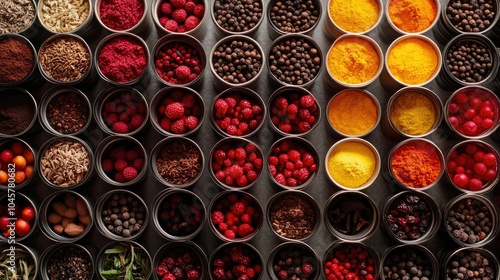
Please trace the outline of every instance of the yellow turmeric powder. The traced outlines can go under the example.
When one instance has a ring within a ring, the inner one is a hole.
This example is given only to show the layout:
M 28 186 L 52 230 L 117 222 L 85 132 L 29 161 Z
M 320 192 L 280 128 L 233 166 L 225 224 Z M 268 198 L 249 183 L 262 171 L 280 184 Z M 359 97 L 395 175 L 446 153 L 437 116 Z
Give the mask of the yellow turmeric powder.
M 412 33 L 422 32 L 430 27 L 438 15 L 438 8 L 435 0 L 389 0 L 388 15 L 393 24 L 402 31 Z
M 405 92 L 394 99 L 391 105 L 390 112 L 390 117 L 393 124 L 402 132 L 411 135 L 420 135 L 428 132 L 433 127 L 436 120 L 436 110 L 431 100 L 427 95 L 417 92 Z
M 340 28 L 348 32 L 357 33 L 361 33 L 366 31 L 373 27 L 377 21 L 381 12 L 381 8 L 378 4 L 378 1 L 372 0 L 331 0 L 329 7 L 329 14 L 334 23 Z
M 330 153 L 327 162 L 327 166 L 328 172 L 333 179 L 341 186 L 354 189 L 360 187 L 370 179 L 375 171 L 377 160 L 375 154 L 368 146 L 361 142 L 347 140 L 337 145 Z
M 347 37 L 336 41 L 329 52 L 327 66 L 330 73 L 333 77 L 342 82 L 349 84 L 360 84 L 368 81 L 375 77 L 380 67 L 380 61 L 381 59 L 374 47 L 370 42 L 360 37 Z
M 438 68 L 440 61 L 439 56 L 432 44 L 420 38 L 410 37 L 397 42 L 390 49 L 387 56 L 387 64 L 389 72 L 393 75 L 395 79 L 403 83 L 411 85 L 418 85 L 426 83 L 434 75 Z
M 369 95 L 363 91 L 359 90 L 344 90 L 333 97 L 328 106 L 328 120 L 332 126 L 341 133 L 351 136 L 357 136 L 365 134 L 374 128 L 377 123 L 379 116 L 379 111 L 375 100 Z

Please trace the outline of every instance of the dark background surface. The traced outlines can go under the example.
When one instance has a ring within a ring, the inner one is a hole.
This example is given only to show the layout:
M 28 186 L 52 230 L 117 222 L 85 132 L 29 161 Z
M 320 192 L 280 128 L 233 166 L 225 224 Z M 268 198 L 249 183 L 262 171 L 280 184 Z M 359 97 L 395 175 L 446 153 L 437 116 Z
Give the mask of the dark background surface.
M 322 212 L 326 201 L 334 193 L 340 190 L 327 179 L 324 164 L 326 153 L 332 144 L 341 139 L 331 133 L 326 120 L 326 105 L 330 98 L 340 90 L 328 88 L 324 79 L 327 74 L 325 65 L 322 72 L 310 90 L 321 104 L 322 116 L 319 124 L 313 132 L 304 137 L 317 148 L 321 159 L 319 173 L 316 179 L 305 191 L 314 197 Z M 392 182 L 388 175 L 386 162 L 389 150 L 400 140 L 391 139 L 386 136 L 379 125 L 366 139 L 378 149 L 382 160 L 382 168 L 379 176 L 372 186 L 363 191 L 371 197 L 381 210 L 385 199 L 403 190 Z M 196 134 L 188 137 L 194 140 L 201 146 L 207 162 L 210 150 L 221 137 L 212 129 L 209 119 L 210 108 L 212 100 L 221 90 L 214 87 L 214 78 L 207 65 L 202 87 L 198 90 L 205 102 L 205 119 L 200 130 Z M 137 184 L 126 188 L 140 195 L 151 208 L 158 193 L 167 188 L 157 181 L 149 168 L 146 179 Z M 265 262 L 273 248 L 282 242 L 273 233 L 265 222 L 259 233 L 250 241 L 260 252 Z M 74 190 L 85 196 L 93 205 L 102 194 L 117 187 L 106 184 L 95 172 L 92 181 Z M 247 191 L 257 197 L 265 210 L 269 197 L 281 190 L 271 182 L 268 175 L 265 171 L 257 183 Z M 317 27 L 312 35 L 319 45 L 324 58 L 334 40 L 327 34 L 324 23 L 327 19 L 328 5 L 327 0 L 321 0 L 323 14 Z M 207 206 L 214 195 L 221 191 L 211 179 L 206 167 L 202 178 L 189 189 L 198 194 Z M 423 244 L 438 256 L 459 247 L 448 237 L 440 222 L 440 229 L 435 237 Z M 168 242 L 157 233 L 151 219 L 145 231 L 137 240 L 153 256 L 161 245 Z M 314 236 L 307 241 L 322 259 L 328 245 L 336 239 L 322 223 Z M 440 127 L 427 138 L 436 143 L 445 155 L 449 148 L 461 140 L 448 131 L 443 120 Z M 223 37 L 215 32 L 215 26 L 207 10 L 204 21 L 204 32 L 197 38 L 202 42 L 208 58 L 213 45 Z M 426 192 L 432 196 L 440 206 L 444 205 L 448 200 L 460 194 L 443 177 L 438 184 Z M 39 179 L 19 191 L 34 199 L 38 207 L 46 196 L 55 191 Z M 397 244 L 379 225 L 374 235 L 365 241 L 376 249 L 381 258 L 386 249 Z M 281 136 L 272 131 L 267 121 L 261 130 L 249 139 L 256 142 L 266 155 L 271 145 Z M 135 86 L 146 98 L 149 102 L 157 91 L 164 87 L 149 68 L 149 74 Z M 208 257 L 221 242 L 211 231 L 207 224 L 198 236 L 192 240 L 202 246 Z M 164 138 L 148 123 L 141 133 L 133 136 L 142 142 L 148 154 L 157 142 Z M 91 246 L 97 255 L 98 250 L 111 241 L 99 233 L 95 225 L 88 235 L 77 243 Z M 38 229 L 34 234 L 22 242 L 41 254 L 45 249 L 53 243 Z M 88 130 L 79 136 L 87 141 L 94 151 L 100 142 L 107 136 L 96 124 L 94 120 Z M 266 68 L 253 89 L 261 95 L 265 102 L 277 87 L 272 85 Z M 149 29 L 139 35 L 147 42 L 150 51 L 161 35 L 156 29 L 151 17 L 151 4 L 148 8 Z M 37 131 L 33 134 L 21 137 L 38 150 L 45 141 L 53 136 L 43 130 L 37 122 Z M 385 91 L 378 79 L 366 89 L 376 96 L 384 110 L 392 92 Z M 94 14 L 93 25 L 93 34 L 84 37 L 94 52 L 98 42 L 109 33 L 99 26 Z M 254 36 L 266 53 L 272 41 L 268 33 L 268 22 L 266 18 Z M 97 77 L 95 84 L 82 89 L 93 102 L 101 91 L 112 86 Z M 382 33 L 384 19 L 380 26 L 368 35 L 376 40 L 381 47 L 384 55 L 392 39 L 385 38 Z M 452 91 L 441 89 L 434 80 L 426 86 L 437 93 L 444 105 Z M 28 89 L 39 103 L 43 94 L 55 86 L 47 82 L 40 88 Z M 500 188 L 496 187 L 488 196 L 498 208 L 500 204 Z M 498 236 L 486 248 L 492 250 L 496 256 L 500 256 L 500 240 Z M 47 36 L 36 30 L 31 30 L 36 37 L 33 41 L 37 50 L 40 44 Z M 500 148 L 498 133 L 483 139 L 498 149 Z M 486 86 L 494 90 L 499 84 L 490 84 Z M 434 38 L 433 32 L 428 32 L 424 35 Z M 270 279 L 265 273 L 262 279 Z M 442 51 L 445 46 L 438 42 Z

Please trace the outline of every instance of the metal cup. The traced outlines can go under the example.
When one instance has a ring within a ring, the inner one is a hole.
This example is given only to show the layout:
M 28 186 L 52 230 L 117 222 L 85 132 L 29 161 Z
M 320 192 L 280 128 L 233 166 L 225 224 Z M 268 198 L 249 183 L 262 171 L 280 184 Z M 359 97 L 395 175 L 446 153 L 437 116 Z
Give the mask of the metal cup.
M 40 258 L 40 275 L 43 280 L 50 280 L 49 273 L 48 275 L 49 263 L 52 257 L 57 257 L 57 253 L 62 250 L 66 251 L 67 250 L 78 250 L 80 254 L 80 257 L 88 259 L 91 265 L 90 272 L 90 278 L 87 280 L 92 280 L 94 277 L 94 257 L 93 253 L 83 246 L 79 244 L 73 243 L 56 243 L 44 250 Z
M 50 0 L 39 0 L 37 11 L 37 17 L 39 20 L 41 25 L 44 29 L 52 34 L 65 33 L 70 33 L 79 34 L 83 36 L 87 36 L 94 31 L 92 22 L 94 12 L 92 2 L 92 0 L 84 0 L 79 4 L 88 3 L 88 16 L 80 25 L 76 27 L 72 30 L 65 32 L 59 32 L 55 30 L 46 23 L 43 16 L 46 11 L 45 7 L 48 9 L 52 8 L 59 9 L 60 5 L 55 5 L 51 6 L 48 2 L 46 7 L 45 4 L 45 2 Z M 69 19 L 72 17 L 66 14 L 65 19 Z
M 447 252 L 443 257 L 441 270 L 441 279 L 456 279 L 457 273 L 455 271 L 459 272 L 459 267 L 462 266 L 469 265 L 473 261 L 481 266 L 477 269 L 485 272 L 477 278 L 482 279 L 498 279 L 500 274 L 500 267 L 498 257 L 490 251 L 484 248 L 476 248 L 464 247 L 456 250 Z M 468 274 L 460 272 L 465 277 Z M 466 263 L 461 263 L 463 259 Z M 471 276 L 471 278 L 467 277 L 466 279 L 473 279 Z M 472 272 L 472 270 L 467 270 Z
M 30 273 L 27 277 L 22 279 L 31 280 L 36 280 L 39 270 L 39 257 L 36 251 L 20 243 L 16 242 L 14 246 L 7 244 L 0 244 L 0 252 L 4 253 L 5 258 L 3 258 L 5 261 L 14 259 L 14 262 L 23 260 L 27 267 L 22 267 L 23 271 L 29 267 L 31 267 Z M 11 270 L 4 267 L 1 269 L 6 273 L 2 275 L 5 276 L 5 279 L 14 279 L 8 277 L 12 276 L 12 271 L 10 274 L 9 271 Z M 18 276 L 22 274 L 18 271 L 19 267 L 16 262 L 15 271 Z M 11 268 L 11 266 L 8 267 Z
M 0 98 L 5 101 L 5 96 L 11 95 L 15 94 L 17 100 L 21 100 L 25 103 L 30 104 L 33 109 L 33 117 L 29 125 L 22 131 L 16 134 L 10 135 L 12 134 L 5 134 L 0 132 L 0 137 L 16 137 L 24 135 L 29 133 L 34 130 L 34 126 L 36 122 L 38 109 L 37 103 L 34 97 L 26 90 L 21 88 L 13 87 L 9 87 L 5 88 L 0 88 Z
M 112 241 L 103 247 L 98 254 L 95 267 L 96 269 L 98 279 L 104 280 L 117 279 L 113 276 L 109 278 L 101 273 L 104 271 L 104 264 L 108 255 L 106 252 L 109 249 L 111 249 L 116 246 L 121 246 L 126 249 L 130 253 L 132 246 L 135 254 L 141 254 L 142 264 L 146 267 L 143 275 L 141 275 L 143 279 L 149 279 L 152 275 L 153 270 L 152 263 L 152 258 L 148 252 L 143 246 L 138 243 L 134 241 Z M 123 274 L 122 277 L 126 277 Z
M 383 17 L 383 4 L 382 0 L 376 0 L 379 8 L 377 20 L 374 25 L 370 28 L 361 32 L 353 32 L 346 30 L 342 29 L 335 21 L 332 17 L 331 12 L 330 14 L 329 10 L 337 8 L 332 5 L 332 0 L 329 0 L 327 5 L 328 9 L 327 10 L 328 18 L 326 18 L 324 22 L 325 24 L 325 29 L 331 37 L 337 38 L 344 34 L 366 34 L 376 29 L 379 25 Z
M 215 15 L 216 9 L 215 3 L 217 2 L 215 0 L 211 6 L 210 11 L 212 20 L 216 27 L 216 33 L 221 37 L 229 36 L 234 35 L 245 35 L 253 37 L 264 20 L 265 16 L 265 2 L 261 0 L 255 0 L 257 1 L 253 1 L 250 3 L 256 4 L 256 3 L 260 4 L 260 6 L 262 10 L 262 14 L 258 20 L 258 22 L 251 28 L 246 31 L 239 32 L 233 31 L 228 30 L 222 27 L 217 21 L 217 19 Z M 241 16 L 239 12 L 235 13 L 239 17 Z
M 308 275 L 308 277 L 303 279 L 313 280 L 317 280 L 321 273 L 321 264 L 319 258 L 314 249 L 305 243 L 298 241 L 292 242 L 286 242 L 282 243 L 274 248 L 271 252 L 268 258 L 267 263 L 267 272 L 272 280 L 281 280 L 278 277 L 277 271 L 274 270 L 274 266 L 278 263 L 276 259 L 280 254 L 292 251 L 296 251 L 300 253 L 300 256 L 298 256 L 301 260 L 299 266 L 303 264 L 311 264 L 313 268 L 313 273 Z
M 224 243 L 220 245 L 214 250 L 209 259 L 209 270 L 210 280 L 217 280 L 213 274 L 214 268 L 215 270 L 214 264 L 214 260 L 219 258 L 223 258 L 228 255 L 230 250 L 235 247 L 239 247 L 243 250 L 244 254 L 249 256 L 251 264 L 263 266 L 263 260 L 262 256 L 257 249 L 253 246 L 247 243 L 233 242 L 228 243 Z M 256 273 L 253 279 L 258 280 L 262 280 L 264 272 L 260 273 Z M 230 270 L 233 268 L 228 266 L 231 264 L 226 263 L 225 266 Z M 233 264 L 236 265 L 236 263 Z
M 21 213 L 22 209 L 21 206 L 24 207 L 31 206 L 34 211 L 34 219 L 31 221 L 24 220 L 31 225 L 31 229 L 27 234 L 23 236 L 18 236 L 15 230 L 8 233 L 10 233 L 8 238 L 3 234 L 7 231 L 2 231 L 0 237 L 0 243 L 17 244 L 25 239 L 29 239 L 32 234 L 37 230 L 39 214 L 37 210 L 37 206 L 34 201 L 27 196 L 19 192 L 15 192 L 15 196 L 11 196 L 14 192 L 9 191 L 0 197 L 0 203 L 4 210 L 3 216 L 4 216 L 10 219 L 15 219 L 17 220 L 10 220 L 11 223 L 17 222 L 18 219 L 16 218 L 15 213 L 9 213 L 12 211 Z M 16 228 L 9 227 L 10 231 L 11 230 Z
M 104 24 L 101 17 L 101 4 L 102 0 L 95 0 L 95 8 L 96 16 L 97 20 L 102 28 L 106 29 L 107 31 L 111 33 L 118 32 L 128 32 L 140 35 L 145 33 L 149 27 L 149 21 L 148 12 L 149 8 L 148 6 L 150 2 L 151 1 L 143 0 L 141 1 L 144 6 L 144 10 L 143 14 L 138 22 L 133 26 L 127 29 L 121 30 L 116 30 L 111 28 Z
M 408 258 L 408 256 L 415 256 L 414 259 L 419 259 L 422 261 L 419 263 L 416 262 L 412 265 L 419 267 L 422 271 L 426 266 L 429 270 L 430 274 L 428 275 L 421 275 L 424 277 L 428 277 L 429 280 L 439 280 L 439 264 L 434 254 L 430 250 L 425 247 L 421 245 L 396 245 L 389 248 L 384 254 L 381 260 L 380 274 L 380 278 L 384 280 L 392 279 L 393 271 L 389 270 L 392 268 L 388 266 L 388 263 L 392 263 L 393 267 L 398 265 L 399 262 L 407 260 L 402 259 L 402 255 Z M 398 263 L 395 261 L 398 260 Z
M 175 252 L 175 250 L 188 251 L 195 255 L 199 262 L 201 270 L 201 272 L 198 279 L 208 279 L 208 262 L 207 257 L 205 253 L 201 247 L 195 243 L 190 241 L 180 242 L 182 241 L 172 242 L 166 243 L 159 248 L 155 255 L 153 259 L 153 268 L 157 268 L 160 264 L 162 262 L 162 258 L 166 255 L 171 255 L 172 252 Z M 163 280 L 157 273 L 154 273 L 153 276 L 155 280 Z
M 427 28 L 417 32 L 413 32 L 405 31 L 396 26 L 391 17 L 389 11 L 389 7 L 391 4 L 391 0 L 388 0 L 385 6 L 384 12 L 385 16 L 384 20 L 382 22 L 382 26 L 381 30 L 390 38 L 395 38 L 402 35 L 417 34 L 423 34 L 429 31 L 434 29 L 434 26 L 438 23 L 440 15 L 440 8 L 441 10 L 440 2 L 442 1 L 437 0 L 433 1 L 436 6 L 436 13 L 434 19 Z
M 15 178 L 9 177 L 10 181 L 9 180 L 4 184 L 0 184 L 0 190 L 4 190 L 6 191 L 10 189 L 18 190 L 24 187 L 33 182 L 34 179 L 37 173 L 38 165 L 36 164 L 36 160 L 38 157 L 37 151 L 25 141 L 19 138 L 5 138 L 0 141 L 0 152 L 5 149 L 9 149 L 12 144 L 16 142 L 22 143 L 26 148 L 30 150 L 34 157 L 35 162 L 31 163 L 33 170 L 30 176 L 26 178 L 22 183 L 15 183 Z M 7 169 L 13 169 L 11 165 L 10 168 L 8 164 L 2 163 L 6 165 Z M 10 171 L 6 173 L 11 173 Z
M 313 5 L 317 10 L 318 14 L 318 18 L 315 23 L 308 28 L 302 31 L 293 33 L 284 31 L 278 28 L 273 22 L 271 18 L 271 13 L 273 8 L 276 4 L 277 0 L 273 0 L 268 3 L 267 6 L 266 14 L 268 22 L 268 34 L 273 40 L 281 36 L 288 34 L 302 34 L 311 36 L 314 30 L 319 24 L 323 12 L 322 7 L 321 1 L 317 0 L 313 0 L 311 1 Z
M 208 20 L 207 17 L 208 9 L 206 8 L 208 5 L 208 1 L 202 0 L 198 2 L 205 5 L 205 12 L 201 21 L 196 27 L 188 31 L 184 32 L 175 32 L 168 30 L 160 24 L 160 15 L 161 5 L 166 2 L 162 0 L 154 0 L 152 6 L 152 11 L 151 15 L 154 22 L 159 33 L 163 35 L 166 34 L 186 34 L 191 35 L 197 38 L 201 38 L 206 30 L 206 26 L 205 22 Z
M 359 248 L 368 252 L 367 258 L 370 257 L 373 259 L 373 267 L 374 271 L 372 274 L 374 279 L 378 279 L 379 273 L 380 259 L 378 254 L 376 250 L 371 246 L 365 243 L 361 242 L 346 242 L 338 240 L 331 243 L 326 250 L 322 259 L 322 275 L 324 279 L 329 279 L 325 273 L 327 263 L 332 262 L 332 260 L 335 256 L 335 252 L 340 251 L 352 249 L 355 250 Z M 357 250 L 355 254 L 360 254 Z M 358 266 L 360 264 L 358 261 Z
M 29 72 L 25 77 L 20 80 L 11 82 L 4 82 L 0 81 L 0 86 L 13 86 L 28 85 L 32 86 L 39 83 L 42 79 L 41 80 L 40 74 L 38 70 L 38 58 L 36 50 L 30 40 L 22 35 L 14 33 L 8 33 L 4 34 L 0 34 L 0 41 L 11 39 L 18 41 L 28 46 L 32 53 L 32 58 L 33 62 L 31 68 Z M 29 53 L 24 55 L 29 56 Z

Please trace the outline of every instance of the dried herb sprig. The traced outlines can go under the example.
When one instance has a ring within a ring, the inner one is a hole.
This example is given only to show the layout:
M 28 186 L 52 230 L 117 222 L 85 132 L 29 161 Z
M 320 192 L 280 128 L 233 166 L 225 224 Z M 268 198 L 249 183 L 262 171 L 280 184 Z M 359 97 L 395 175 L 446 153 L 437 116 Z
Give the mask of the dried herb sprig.
M 35 265 L 32 256 L 25 250 L 21 248 L 15 248 L 15 269 L 11 270 L 10 260 L 7 255 L 10 250 L 8 249 L 3 250 L 0 255 L 0 280 L 30 280 L 35 279 Z
M 128 280 L 145 280 L 149 274 L 151 269 L 150 266 L 150 260 L 143 250 L 128 243 L 121 243 L 104 251 L 105 256 L 104 257 L 103 269 L 100 273 L 105 279 Z

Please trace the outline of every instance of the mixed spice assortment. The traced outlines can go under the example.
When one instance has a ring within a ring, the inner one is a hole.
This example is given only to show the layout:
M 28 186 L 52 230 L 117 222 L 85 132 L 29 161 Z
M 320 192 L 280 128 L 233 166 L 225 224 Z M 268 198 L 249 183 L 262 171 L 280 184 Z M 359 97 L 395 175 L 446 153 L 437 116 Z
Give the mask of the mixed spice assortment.
M 491 192 L 499 182 L 497 140 L 500 104 L 495 87 L 500 63 L 497 52 L 499 3 L 492 0 L 384 0 L 330 1 L 306 0 L 147 0 L 0 0 L 0 224 L 1 242 L 10 243 L 13 237 L 42 247 L 31 234 L 40 226 L 46 238 L 64 243 L 46 249 L 38 260 L 28 247 L 0 247 L 0 279 L 92 279 L 94 275 L 104 279 L 217 280 L 275 279 L 279 280 L 462 279 L 498 279 L 498 260 L 483 246 L 498 243 L 498 203 Z M 440 227 L 446 234 L 438 236 L 438 242 L 459 245 L 438 263 L 421 243 L 432 240 Z M 304 242 L 321 229 L 323 222 L 334 239 L 321 258 Z M 398 245 L 381 259 L 375 250 L 387 245 L 367 241 L 381 224 Z M 118 240 L 89 252 L 72 241 L 88 242 L 94 221 L 104 238 Z M 37 201 L 20 194 L 14 202 L 11 191 L 26 190 L 37 199 L 46 192 L 33 189 L 33 184 L 61 189 L 37 207 Z M 24 140 L 37 138 L 40 121 L 47 132 L 57 135 L 39 148 Z M 257 249 L 245 242 L 274 235 L 264 244 L 288 241 L 282 247 Z M 212 240 L 216 235 L 223 245 L 208 244 L 200 250 L 191 240 Z M 167 247 L 145 248 L 139 242 L 156 244 L 158 235 L 168 240 Z M 71 84 L 78 88 L 49 89 L 46 96 L 39 93 L 50 83 L 57 85 Z M 96 98 L 94 92 L 103 82 L 114 84 Z M 103 181 L 107 187 L 129 187 L 100 195 Z M 151 151 L 151 141 L 161 134 L 167 137 Z M 224 138 L 207 150 L 204 142 L 220 136 Z M 153 207 L 153 225 L 148 225 L 151 197 L 156 197 Z M 201 233 L 206 222 L 211 229 L 211 238 Z M 157 31 L 159 39 L 152 44 L 148 33 Z M 441 197 L 451 191 L 462 194 L 454 198 Z M 90 180 L 95 165 L 100 178 Z M 207 68 L 211 70 L 209 81 L 202 80 Z M 153 98 L 151 88 L 162 87 Z M 311 195 L 301 190 L 312 185 Z M 207 112 L 211 124 L 202 123 Z M 378 129 L 391 139 L 378 137 Z M 314 30 L 324 20 L 323 31 Z M 386 196 L 387 202 L 371 201 Z M 319 185 L 311 183 L 322 174 Z M 318 81 L 323 69 L 325 81 Z M 266 250 L 272 252 L 265 263 Z

